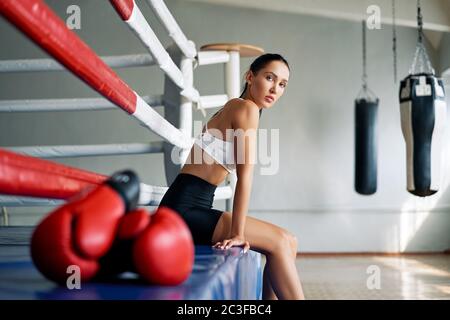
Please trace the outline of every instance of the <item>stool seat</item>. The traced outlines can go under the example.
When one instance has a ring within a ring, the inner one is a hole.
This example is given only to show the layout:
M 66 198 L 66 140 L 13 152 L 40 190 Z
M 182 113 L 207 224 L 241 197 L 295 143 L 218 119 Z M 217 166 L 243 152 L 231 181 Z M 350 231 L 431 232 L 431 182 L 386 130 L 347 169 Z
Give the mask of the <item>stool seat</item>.
M 214 43 L 212 44 L 208 44 L 201 46 L 200 51 L 238 51 L 241 57 L 249 57 L 258 56 L 264 53 L 264 49 L 259 47 L 247 44 L 235 43 Z

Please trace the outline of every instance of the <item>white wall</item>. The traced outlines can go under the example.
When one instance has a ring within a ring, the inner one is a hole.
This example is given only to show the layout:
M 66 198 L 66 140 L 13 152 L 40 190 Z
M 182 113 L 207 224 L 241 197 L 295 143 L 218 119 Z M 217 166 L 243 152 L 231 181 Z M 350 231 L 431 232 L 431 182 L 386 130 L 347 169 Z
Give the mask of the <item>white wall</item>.
M 441 41 L 441 44 L 439 52 L 440 64 L 440 68 L 441 72 L 443 72 L 447 70 L 447 74 L 449 74 L 450 72 L 450 33 L 446 33 L 443 37 Z
M 361 87 L 361 28 L 359 23 L 285 13 L 281 13 L 171 0 L 167 4 L 188 37 L 196 43 L 198 48 L 203 44 L 219 42 L 240 42 L 261 46 L 268 52 L 282 53 L 291 64 L 291 78 L 286 94 L 274 108 L 263 113 L 260 128 L 280 129 L 280 169 L 275 176 L 261 176 L 256 168 L 249 214 L 283 226 L 298 236 L 301 252 L 400 251 L 440 251 L 450 248 L 449 190 L 445 187 L 434 196 L 422 200 L 406 193 L 405 148 L 400 127 L 399 108 L 397 100 L 398 86 L 393 80 L 390 26 L 367 32 L 369 86 L 380 97 L 379 124 L 378 192 L 372 196 L 361 196 L 353 191 L 353 101 Z M 89 112 L 25 114 L 0 114 L 0 146 L 8 146 L 142 142 L 159 139 L 131 120 L 121 110 Z M 121 21 L 108 2 L 78 1 L 82 16 L 82 29 L 76 32 L 100 55 L 143 53 L 145 49 Z M 98 96 L 94 92 L 70 74 L 48 72 L 36 74 L 0 74 L 0 99 L 49 98 Z M 150 184 L 165 185 L 162 155 L 143 155 L 70 159 L 57 161 L 106 174 L 127 167 L 135 169 L 144 181 Z M 0 36 L 1 42 L 0 59 L 46 57 L 44 53 L 0 18 Z M 117 71 L 139 94 L 160 94 L 163 89 L 163 73 L 151 66 Z M 223 74 L 221 65 L 200 67 L 195 70 L 195 84 L 203 95 L 223 93 Z M 408 28 L 398 28 L 398 73 L 400 79 L 407 74 L 415 50 L 416 31 Z M 11 208 L 11 224 L 34 224 L 48 208 Z M 165 46 L 169 43 L 169 38 L 143 0 L 138 2 Z M 65 18 L 65 10 L 73 1 L 47 0 L 48 4 Z M 242 75 L 252 60 L 245 58 L 241 62 Z M 440 60 L 438 53 L 430 52 L 435 64 Z M 216 207 L 224 209 L 224 201 L 216 201 Z M 442 179 L 448 181 L 449 173 L 447 167 Z M 202 120 L 201 113 L 195 112 L 195 120 Z M 450 157 L 447 145 L 446 158 Z

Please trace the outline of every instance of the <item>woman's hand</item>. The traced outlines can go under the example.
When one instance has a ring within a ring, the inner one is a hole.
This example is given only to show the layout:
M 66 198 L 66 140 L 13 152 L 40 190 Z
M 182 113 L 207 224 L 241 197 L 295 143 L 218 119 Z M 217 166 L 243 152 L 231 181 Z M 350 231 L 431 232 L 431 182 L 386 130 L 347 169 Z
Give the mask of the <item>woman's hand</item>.
M 234 246 L 243 247 L 244 247 L 244 253 L 246 253 L 250 248 L 249 242 L 245 240 L 246 239 L 242 236 L 237 235 L 229 239 L 226 239 L 220 242 L 218 242 L 213 246 L 214 248 L 223 249 L 228 249 Z

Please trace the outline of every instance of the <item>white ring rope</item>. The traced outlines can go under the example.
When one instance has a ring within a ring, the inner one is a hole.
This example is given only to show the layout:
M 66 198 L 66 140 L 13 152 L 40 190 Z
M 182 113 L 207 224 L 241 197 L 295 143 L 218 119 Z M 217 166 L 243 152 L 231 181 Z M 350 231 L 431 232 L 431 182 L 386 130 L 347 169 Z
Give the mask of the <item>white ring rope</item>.
M 138 154 L 163 153 L 163 141 L 155 141 L 157 142 L 143 143 L 115 144 L 83 145 L 73 145 L 51 146 L 37 146 L 15 147 L 4 148 L 10 151 L 23 154 L 30 156 L 42 158 L 54 158 L 77 157 L 100 156 L 127 155 Z
M 159 114 L 143 100 L 140 96 L 136 94 L 137 101 L 136 102 L 136 110 L 132 115 L 136 118 L 145 126 L 150 129 L 161 137 L 165 139 L 175 146 L 185 149 L 187 149 L 191 147 L 194 141 L 194 138 L 186 136 L 182 131 L 174 126 L 163 117 Z
M 156 62 L 159 66 L 181 90 L 181 94 L 192 101 L 197 102 L 199 101 L 199 93 L 194 87 L 185 87 L 183 74 L 173 61 L 146 20 L 138 6 L 134 4 L 132 13 L 128 20 L 125 21 L 143 43 L 150 52 Z
M 182 31 L 174 18 L 163 1 L 159 0 L 147 0 L 148 3 L 156 14 L 159 19 L 166 29 L 170 36 L 178 46 L 183 53 L 187 58 L 193 59 L 196 57 L 197 53 L 195 45 L 192 41 L 188 40 Z
M 10 100 L 6 100 L 0 101 L 0 113 L 5 112 L 40 112 L 71 111 L 102 110 L 117 110 L 117 106 L 105 98 L 70 98 L 68 99 L 44 99 Z M 163 95 L 157 95 L 155 96 L 146 96 L 142 97 L 145 102 L 155 107 L 159 107 L 163 106 Z
M 13 72 L 29 72 L 52 71 L 68 71 L 59 62 L 53 59 L 21 59 L 19 60 L 0 60 L 0 73 Z M 131 55 L 107 56 L 100 57 L 107 65 L 113 68 L 140 67 L 138 66 L 151 66 L 156 64 L 151 55 L 147 54 L 129 54 Z
M 228 52 L 224 51 L 199 51 L 198 54 L 197 58 L 199 66 L 200 65 L 207 65 L 212 64 L 225 63 L 229 62 L 230 58 L 230 54 Z
M 0 100 L 0 113 L 21 112 L 40 112 L 73 111 L 77 111 L 112 110 L 117 110 L 117 106 L 106 99 L 102 98 L 71 98 L 67 99 L 37 99 L 15 100 Z M 228 101 L 228 95 L 209 95 L 209 96 L 200 96 L 200 102 L 203 108 L 207 109 L 222 106 Z M 163 107 L 168 104 L 163 99 L 163 95 L 155 95 L 153 96 L 142 96 L 143 100 L 148 104 L 154 107 Z
M 5 196 L 0 195 L 0 202 L 1 206 L 7 207 L 48 206 L 57 206 L 65 203 L 65 200 L 53 199 L 44 199 L 29 197 Z M 141 192 L 138 204 L 142 206 L 158 206 L 168 187 L 152 186 L 141 183 Z M 229 199 L 232 195 L 232 190 L 230 186 L 223 186 L 216 189 L 214 196 L 214 200 L 224 200 Z

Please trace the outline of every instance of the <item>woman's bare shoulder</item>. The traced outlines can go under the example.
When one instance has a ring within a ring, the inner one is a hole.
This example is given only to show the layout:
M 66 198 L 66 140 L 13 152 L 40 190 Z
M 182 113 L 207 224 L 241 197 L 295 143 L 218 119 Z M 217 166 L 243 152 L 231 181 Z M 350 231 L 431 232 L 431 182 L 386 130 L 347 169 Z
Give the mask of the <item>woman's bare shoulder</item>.
M 259 107 L 252 101 L 239 98 L 235 98 L 230 100 L 225 104 L 224 108 L 228 111 L 236 115 L 237 116 L 249 115 L 260 112 L 259 111 Z
M 248 124 L 257 123 L 259 119 L 259 107 L 252 101 L 239 98 L 235 98 L 230 100 L 229 100 L 225 106 L 230 115 L 230 118 L 233 124 L 233 127 L 237 126 L 238 127 L 242 127 L 242 124 Z
M 258 107 L 253 101 L 245 99 L 239 98 L 232 98 L 234 99 L 230 99 L 225 105 L 225 107 L 232 106 L 234 106 L 242 108 L 250 108 L 248 107 L 258 108 Z

